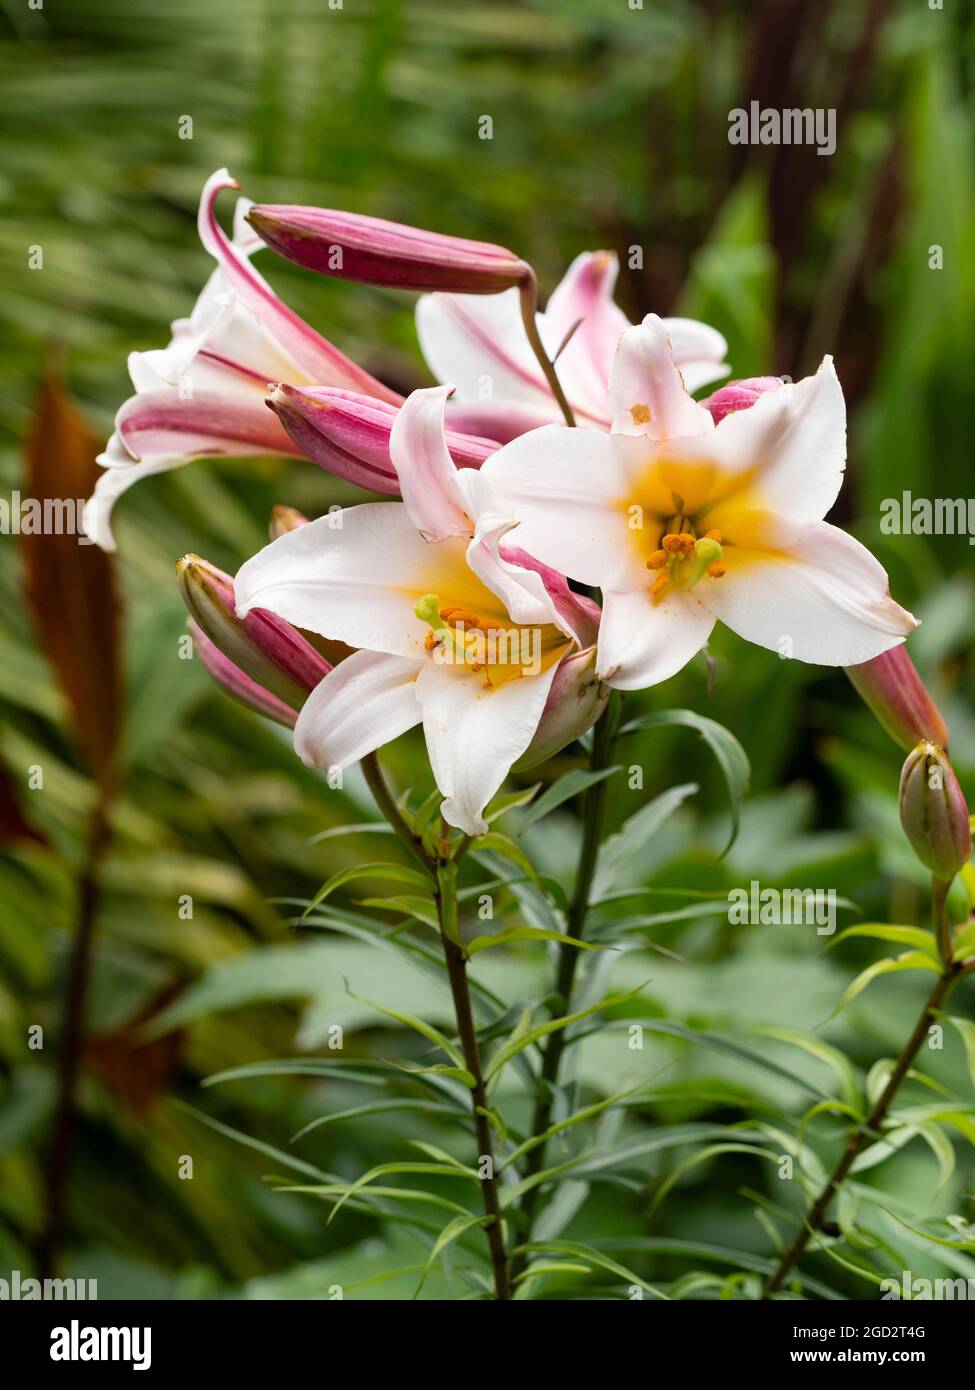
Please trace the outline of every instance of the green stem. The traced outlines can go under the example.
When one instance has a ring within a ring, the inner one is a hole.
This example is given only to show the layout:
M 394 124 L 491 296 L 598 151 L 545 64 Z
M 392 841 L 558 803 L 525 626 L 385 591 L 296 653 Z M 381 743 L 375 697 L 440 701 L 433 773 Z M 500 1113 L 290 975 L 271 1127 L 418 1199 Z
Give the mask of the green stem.
M 952 963 L 954 951 L 952 941 L 951 928 L 947 913 L 947 898 L 951 883 L 934 877 L 932 881 L 932 913 L 933 925 L 941 958 L 946 966 Z
M 810 1239 L 819 1229 L 834 1195 L 847 1176 L 868 1132 L 877 1132 L 885 1118 L 900 1086 L 910 1070 L 935 1018 L 957 981 L 966 971 L 960 962 L 946 965 L 925 1004 L 915 1026 L 900 1055 L 883 1090 L 861 1128 L 852 1131 L 845 1149 L 828 1180 L 810 1207 L 791 1245 L 784 1251 L 763 1290 L 763 1298 L 769 1299 L 779 1290 L 792 1267 L 802 1255 Z
M 495 1161 L 486 1087 L 481 1065 L 466 969 L 467 959 L 460 944 L 455 864 L 450 860 L 438 862 L 435 894 L 443 949 L 454 1005 L 459 1037 L 466 1067 L 474 1079 L 471 1095 L 479 1162 L 486 1165 L 486 1173 L 481 1179 L 482 1196 L 486 1215 L 490 1218 L 485 1228 L 491 1256 L 496 1297 L 500 1300 L 510 1299 L 511 1293 L 498 1186 L 495 1174 Z
M 482 1196 L 488 1221 L 485 1228 L 493 1268 L 496 1297 L 501 1300 L 511 1299 L 510 1284 L 497 1180 L 494 1175 L 495 1161 L 485 1082 L 481 1065 L 466 969 L 467 960 L 460 942 L 456 885 L 457 867 L 455 859 L 431 856 L 402 814 L 386 782 L 376 754 L 369 754 L 360 761 L 364 774 L 378 806 L 399 838 L 432 879 L 443 950 L 465 1066 L 474 1079 L 471 1095 L 474 1124 L 479 1160 L 486 1161 L 487 1175 L 481 1179 Z M 466 837 L 457 848 L 467 849 Z
M 566 935 L 576 941 L 584 938 L 592 887 L 601 843 L 607 786 L 605 778 L 588 788 L 584 795 L 582 813 L 583 835 L 579 866 L 567 921 Z M 566 1045 L 566 1032 L 564 1028 L 548 1035 L 543 1055 L 536 1101 L 530 1131 L 533 1137 L 543 1133 L 551 1126 L 556 1084 L 562 1056 Z M 605 713 L 595 726 L 590 764 L 591 771 L 601 771 L 610 765 L 621 721 L 621 697 L 614 690 Z M 577 947 L 561 945 L 556 982 L 555 1012 L 569 1010 L 575 975 L 581 953 Z M 526 1192 L 521 1204 L 524 1241 L 530 1240 L 531 1228 L 540 1194 L 540 1186 L 534 1186 Z M 541 1143 L 532 1150 L 525 1167 L 525 1178 L 536 1175 L 544 1166 L 546 1143 Z M 527 1258 L 522 1255 L 513 1268 L 513 1277 L 522 1271 Z
M 532 272 L 529 277 L 523 282 L 520 291 L 520 299 L 522 319 L 529 342 L 550 388 L 561 410 L 567 425 L 575 426 L 575 418 L 571 407 L 561 385 L 556 369 L 543 344 L 538 330 L 536 317 L 538 297 L 537 292 L 537 282 Z

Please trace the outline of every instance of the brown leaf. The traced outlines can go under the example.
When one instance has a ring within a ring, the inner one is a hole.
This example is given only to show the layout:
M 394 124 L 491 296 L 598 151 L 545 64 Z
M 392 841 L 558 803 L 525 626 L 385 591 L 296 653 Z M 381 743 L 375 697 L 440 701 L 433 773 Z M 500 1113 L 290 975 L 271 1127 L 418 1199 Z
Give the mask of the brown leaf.
M 56 527 L 46 525 L 42 534 L 22 534 L 25 595 L 34 615 L 42 644 L 70 705 L 76 733 L 104 798 L 112 792 L 122 709 L 119 607 L 111 558 L 76 534 L 56 534 Z M 55 519 L 59 514 L 80 517 L 80 504 L 89 497 L 101 470 L 95 461 L 100 445 L 54 375 L 48 372 L 40 388 L 33 426 L 27 442 L 25 492 Z M 61 508 L 43 505 L 64 500 L 69 506 Z

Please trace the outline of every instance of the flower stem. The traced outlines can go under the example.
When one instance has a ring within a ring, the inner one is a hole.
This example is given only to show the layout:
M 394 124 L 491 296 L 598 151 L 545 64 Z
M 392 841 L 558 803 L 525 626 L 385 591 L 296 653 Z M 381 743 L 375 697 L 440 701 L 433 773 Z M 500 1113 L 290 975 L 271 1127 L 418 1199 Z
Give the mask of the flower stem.
M 568 426 L 575 426 L 575 417 L 561 385 L 556 369 L 543 344 L 538 330 L 536 316 L 538 297 L 537 282 L 533 273 L 522 283 L 520 291 L 521 314 L 527 337 L 548 384 L 553 393 Z
M 900 1086 L 910 1070 L 922 1046 L 937 1012 L 943 1005 L 958 979 L 969 970 L 960 962 L 947 962 L 925 1004 L 914 1029 L 901 1052 L 886 1084 L 861 1128 L 852 1131 L 845 1149 L 828 1180 L 810 1207 L 791 1245 L 784 1251 L 763 1290 L 763 1298 L 768 1299 L 780 1289 L 790 1270 L 802 1255 L 812 1235 L 818 1231 L 832 1198 L 849 1173 L 868 1131 L 879 1131 Z
M 482 1071 L 466 971 L 467 959 L 458 942 L 458 923 L 455 864 L 450 860 L 438 862 L 435 895 L 443 949 L 454 1005 L 459 1037 L 466 1067 L 474 1079 L 471 1095 L 479 1162 L 486 1164 L 487 1174 L 480 1179 L 485 1212 L 490 1219 L 485 1228 L 491 1255 L 496 1297 L 500 1300 L 510 1299 L 511 1294 L 497 1181 L 494 1175 L 494 1153 L 485 1082 Z
M 399 838 L 431 877 L 448 977 L 454 1006 L 458 1034 L 466 1068 L 474 1079 L 471 1095 L 474 1124 L 479 1159 L 486 1164 L 488 1175 L 480 1180 L 487 1222 L 485 1229 L 492 1261 L 496 1298 L 505 1300 L 511 1297 L 509 1275 L 497 1182 L 494 1175 L 495 1163 L 486 1089 L 480 1058 L 466 969 L 467 960 L 459 941 L 456 858 L 432 856 L 404 818 L 384 778 L 377 756 L 371 753 L 361 760 L 365 777 L 378 806 Z M 457 848 L 467 849 L 466 837 Z
M 606 794 L 606 778 L 588 787 L 584 794 L 582 811 L 583 837 L 578 870 L 568 917 L 566 935 L 576 940 L 584 938 L 590 898 L 601 842 Z M 566 1041 L 565 1028 L 549 1034 L 543 1055 L 539 1084 L 530 1132 L 534 1137 L 543 1133 L 551 1126 L 554 1100 L 554 1090 Z M 601 771 L 610 765 L 621 721 L 621 698 L 614 690 L 604 715 L 595 725 L 590 763 L 591 771 Z M 556 982 L 556 1009 L 569 1007 L 580 953 L 577 947 L 561 945 Z M 521 1204 L 525 1241 L 529 1240 L 540 1191 L 537 1184 L 527 1190 Z M 533 1176 L 543 1169 L 546 1145 L 542 1142 L 528 1155 L 524 1177 Z M 513 1271 L 517 1274 L 526 1261 L 523 1255 Z

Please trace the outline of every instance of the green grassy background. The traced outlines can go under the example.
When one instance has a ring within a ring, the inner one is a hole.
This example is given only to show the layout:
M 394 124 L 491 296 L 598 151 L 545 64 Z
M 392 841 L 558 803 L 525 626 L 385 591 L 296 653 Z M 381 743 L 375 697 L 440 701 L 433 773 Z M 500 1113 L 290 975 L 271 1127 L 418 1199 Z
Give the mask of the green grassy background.
M 622 270 L 618 298 L 633 319 L 651 310 L 701 316 L 727 335 L 735 375 L 807 372 L 832 351 L 851 406 L 849 478 L 835 515 L 884 560 L 897 598 L 925 620 L 910 648 L 949 720 L 958 774 L 975 796 L 972 553 L 965 538 L 880 535 L 880 502 L 891 495 L 969 496 L 975 452 L 975 199 L 972 7 L 913 3 L 656 2 L 634 12 L 623 0 L 481 4 L 350 0 L 338 11 L 310 0 L 46 0 L 42 11 L 0 3 L 0 364 L 0 490 L 16 489 L 45 348 L 57 343 L 73 395 L 101 436 L 128 390 L 125 354 L 164 343 L 168 321 L 187 312 L 211 264 L 195 239 L 195 205 L 204 177 L 225 163 L 254 199 L 340 206 L 508 244 L 533 263 L 546 292 L 580 249 L 643 247 L 643 271 Z M 314 1296 L 425 1258 L 422 1231 L 351 1210 L 326 1229 L 324 1206 L 261 1181 L 281 1164 L 203 1125 L 183 1104 L 346 1178 L 402 1154 L 409 1138 L 465 1146 L 437 1118 L 411 1111 L 332 1124 L 289 1146 L 301 1125 L 363 1099 L 350 1082 L 280 1076 L 200 1088 L 201 1079 L 234 1065 L 306 1053 L 328 1059 L 327 1027 L 343 1023 L 350 1055 L 417 1060 L 416 1040 L 348 997 L 344 989 L 447 1023 L 444 985 L 358 930 L 294 935 L 278 897 L 307 897 L 335 868 L 373 854 L 366 837 L 307 843 L 317 831 L 372 815 L 364 785 L 330 793 L 294 759 L 286 736 L 232 705 L 176 649 L 185 622 L 172 566 L 189 549 L 233 570 L 262 543 L 269 506 L 284 501 L 316 515 L 355 491 L 301 461 L 218 461 L 142 484 L 120 504 L 118 576 L 125 603 L 127 710 L 124 788 L 105 871 L 69 1216 L 69 1267 L 108 1294 Z M 700 661 L 631 708 L 689 706 L 728 725 L 752 758 L 753 786 L 734 851 L 714 865 L 728 823 L 719 775 L 691 734 L 664 730 L 632 740 L 624 759 L 645 768 L 643 793 L 612 783 L 614 824 L 674 782 L 702 787 L 625 869 L 626 883 L 721 889 L 749 882 L 835 888 L 872 920 L 923 921 L 926 889 L 896 823 L 897 756 L 839 673 L 787 663 L 720 633 L 713 694 Z M 41 1158 L 53 1098 L 49 1057 L 24 1046 L 32 1022 L 56 1035 L 84 825 L 92 794 L 59 694 L 22 604 L 17 541 L 0 537 L 0 755 L 23 811 L 50 846 L 0 845 L 0 1268 L 29 1268 L 41 1218 Z M 663 923 L 650 934 L 683 962 L 642 946 L 606 967 L 613 989 L 649 981 L 627 1012 L 745 1034 L 763 1023 L 817 1029 L 876 948 L 853 942 L 828 955 L 808 928 L 737 928 L 706 918 Z M 748 1190 L 777 1198 L 774 1173 L 750 1156 L 728 1155 L 692 1169 L 651 1220 L 647 1198 L 699 1141 L 695 1130 L 684 1144 L 633 1160 L 626 1179 L 563 1185 L 568 1235 L 610 1242 L 655 1281 L 722 1262 L 669 1244 L 679 1238 L 766 1256 L 771 1246 Z M 765 1075 L 665 1040 L 635 1054 L 609 1029 L 575 1048 L 583 1098 L 653 1075 L 668 1095 L 602 1122 L 605 1152 L 665 1125 L 734 1123 L 767 1103 L 794 1126 L 803 1103 Z M 290 304 L 352 357 L 402 390 L 430 382 L 414 341 L 411 297 L 316 279 L 264 253 L 260 267 Z M 864 1069 L 896 1050 L 917 1011 L 922 985 L 911 975 L 885 979 L 820 1032 Z M 959 1165 L 939 1188 L 937 1159 L 922 1143 L 863 1176 L 916 1218 L 972 1213 L 972 1147 L 959 1135 Z M 754 97 L 766 104 L 837 107 L 838 152 L 730 147 L 727 112 Z M 551 965 L 540 947 L 517 947 L 482 958 L 474 973 L 510 1000 L 544 995 Z M 524 837 L 538 864 L 568 886 L 577 854 L 578 820 L 566 808 Z M 962 1042 L 953 1034 L 925 1069 L 971 1104 Z M 398 788 L 429 789 L 418 740 L 404 739 L 387 756 Z M 865 1295 L 863 1281 L 821 1258 L 816 1271 L 847 1296 Z M 407 1273 L 347 1296 L 409 1297 L 416 1277 Z M 823 1083 L 823 1065 L 765 1042 L 760 1049 Z M 436 1273 L 423 1295 L 459 1295 L 456 1274 Z M 168 1008 L 154 1042 L 132 1027 Z M 814 1133 L 824 1155 L 840 1132 L 828 1119 Z M 44 793 L 26 791 L 26 768 L 45 766 Z M 27 269 L 28 247 L 43 247 L 44 270 Z M 493 141 L 476 138 L 483 114 L 494 119 Z M 578 747 L 558 758 L 555 773 L 581 761 Z M 191 1182 L 176 1173 L 184 1154 L 195 1159 Z M 195 899 L 191 922 L 176 910 L 184 893 Z M 928 268 L 932 245 L 943 247 L 943 270 Z M 522 1120 L 524 1099 L 503 1097 Z

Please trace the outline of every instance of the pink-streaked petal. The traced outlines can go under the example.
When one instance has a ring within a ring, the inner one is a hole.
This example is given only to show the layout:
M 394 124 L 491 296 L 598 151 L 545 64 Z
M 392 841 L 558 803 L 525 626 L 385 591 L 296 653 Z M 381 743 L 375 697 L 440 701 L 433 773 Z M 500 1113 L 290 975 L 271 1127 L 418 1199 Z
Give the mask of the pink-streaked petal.
M 520 524 L 505 543 L 519 547 L 547 565 L 580 582 L 620 589 L 646 585 L 645 559 L 633 543 L 628 508 L 637 491 L 637 482 L 652 462 L 654 445 L 642 437 L 614 436 L 598 430 L 551 425 L 518 438 L 490 457 L 477 475 L 493 487 L 499 512 Z
M 647 588 L 625 592 L 604 591 L 597 655 L 597 673 L 606 684 L 625 690 L 645 688 L 670 678 L 685 666 L 706 644 L 716 620 L 692 592 L 670 589 L 655 601 Z
M 458 403 L 477 407 L 493 401 L 551 412 L 553 401 L 524 331 L 518 290 L 513 289 L 491 296 L 433 294 L 420 297 L 416 309 L 416 324 L 421 350 L 434 376 L 442 383 L 451 382 L 456 386 Z
M 582 253 L 573 261 L 561 282 L 550 297 L 541 321 L 543 339 L 550 354 L 558 353 L 557 368 L 562 386 L 574 407 L 580 407 L 589 417 L 609 424 L 607 385 L 612 364 L 622 334 L 629 326 L 629 321 L 612 299 L 619 268 L 617 255 L 607 251 Z
M 294 727 L 297 717 L 296 712 L 282 700 L 269 692 L 248 676 L 222 653 L 194 621 L 190 620 L 188 625 L 201 663 L 215 681 L 233 698 L 248 708 L 287 727 Z
M 510 441 L 531 430 L 553 423 L 561 423 L 563 417 L 552 397 L 551 404 L 537 407 L 512 404 L 502 401 L 486 401 L 478 403 L 455 403 L 454 399 L 448 403 L 447 420 L 452 429 L 467 434 L 490 438 L 499 446 Z
M 452 388 L 448 385 L 413 391 L 396 416 L 389 439 L 389 452 L 398 480 L 404 503 L 416 527 L 426 540 L 439 541 L 451 536 L 471 536 L 471 522 L 464 509 L 457 484 L 457 468 L 448 450 L 445 435 L 445 405 Z
M 447 823 L 473 836 L 487 830 L 483 809 L 501 786 L 513 763 L 525 752 L 537 730 L 556 671 L 556 665 L 537 675 L 517 677 L 494 689 L 465 668 L 430 663 L 420 672 L 415 689 L 422 711 L 427 748 L 436 783 L 445 798 L 440 809 Z
M 295 728 L 295 750 L 304 763 L 326 771 L 343 769 L 419 724 L 422 714 L 416 698 L 416 681 L 422 662 L 360 650 L 347 657 L 314 689 L 303 706 Z
M 643 435 L 655 441 L 709 434 L 715 428 L 710 414 L 688 394 L 679 370 L 674 361 L 670 341 L 662 321 L 652 313 L 638 326 L 629 329 L 623 334 L 610 372 L 609 393 L 612 406 L 612 432 L 624 435 Z
M 696 320 L 679 317 L 666 317 L 662 321 L 670 341 L 675 361 L 681 372 L 687 391 L 693 392 L 727 375 L 732 368 L 724 361 L 728 348 L 727 340 L 717 330 Z
M 696 590 L 712 613 L 743 637 L 788 657 L 815 664 L 849 666 L 867 661 L 901 642 L 918 623 L 890 597 L 886 571 L 864 546 L 841 530 L 826 523 L 816 523 L 790 552 L 725 551 L 727 574 L 719 580 L 703 580 Z
M 226 236 L 215 215 L 215 202 L 221 190 L 240 187 L 225 169 L 220 169 L 208 179 L 201 196 L 198 215 L 199 234 L 204 247 L 217 261 L 229 286 L 254 313 L 281 347 L 305 371 L 307 381 L 358 391 L 397 403 L 401 398 L 346 357 L 284 304 L 250 263 L 248 255 Z
M 479 519 L 477 529 L 467 551 L 467 562 L 471 570 L 501 602 L 505 610 L 516 623 L 533 626 L 555 625 L 571 640 L 576 640 L 572 623 L 563 615 L 538 572 L 509 562 L 502 557 L 500 547 L 502 539 L 512 528 L 512 522 L 492 514 L 486 514 Z
M 205 392 L 183 400 L 175 391 L 153 391 L 131 397 L 120 409 L 116 417 L 116 432 L 132 458 L 141 460 L 164 454 L 186 458 L 208 455 L 244 456 L 298 454 L 298 448 L 259 396 L 252 399 L 241 399 Z

